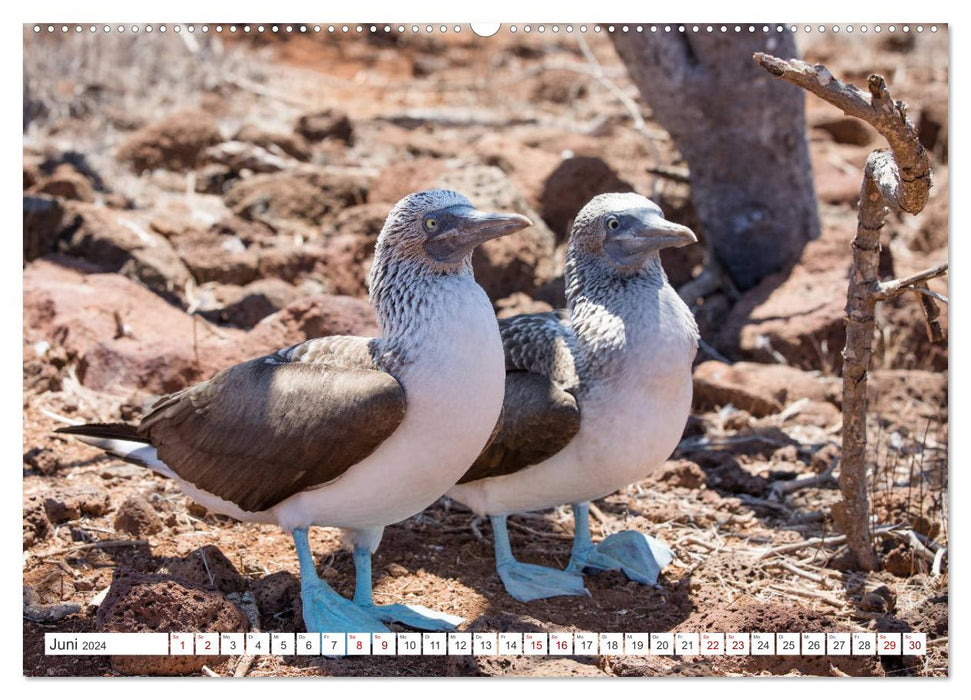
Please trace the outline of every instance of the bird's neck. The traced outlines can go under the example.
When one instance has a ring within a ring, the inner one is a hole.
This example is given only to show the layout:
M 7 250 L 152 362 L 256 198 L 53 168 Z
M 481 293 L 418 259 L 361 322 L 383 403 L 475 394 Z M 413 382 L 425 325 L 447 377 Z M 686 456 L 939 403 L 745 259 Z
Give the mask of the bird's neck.
M 581 378 L 601 378 L 623 370 L 631 356 L 648 348 L 668 326 L 667 320 L 672 313 L 678 317 L 674 330 L 685 337 L 686 344 L 695 342 L 697 331 L 693 317 L 670 286 L 658 255 L 654 253 L 644 266 L 627 274 L 621 274 L 600 256 L 583 257 L 574 256 L 567 259 L 567 298 L 572 327 L 576 336 L 578 369 Z
M 385 262 L 374 262 L 381 267 L 372 269 L 370 299 L 376 313 L 380 337 L 377 342 L 376 360 L 382 368 L 396 376 L 404 372 L 429 350 L 429 343 L 446 342 L 437 331 L 451 314 L 458 313 L 469 300 L 465 297 L 486 296 L 473 279 L 470 263 L 454 271 L 444 272 L 429 271 L 419 260 L 393 260 Z

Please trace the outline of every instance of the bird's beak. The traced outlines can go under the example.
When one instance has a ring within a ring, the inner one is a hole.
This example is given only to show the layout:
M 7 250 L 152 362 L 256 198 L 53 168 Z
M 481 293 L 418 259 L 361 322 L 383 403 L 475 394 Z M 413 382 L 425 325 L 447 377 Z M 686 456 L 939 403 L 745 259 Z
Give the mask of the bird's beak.
M 454 212 L 454 224 L 440 234 L 429 239 L 425 246 L 428 253 L 440 261 L 459 261 L 472 251 L 477 246 L 485 242 L 521 230 L 533 224 L 529 218 L 515 213 L 485 213 L 469 207 Z
M 605 246 L 607 251 L 615 261 L 621 264 L 631 264 L 646 254 L 671 247 L 680 247 L 697 242 L 697 237 L 689 228 L 666 220 L 660 212 L 653 210 L 634 211 L 622 218 L 623 225 L 615 231 L 607 231 Z

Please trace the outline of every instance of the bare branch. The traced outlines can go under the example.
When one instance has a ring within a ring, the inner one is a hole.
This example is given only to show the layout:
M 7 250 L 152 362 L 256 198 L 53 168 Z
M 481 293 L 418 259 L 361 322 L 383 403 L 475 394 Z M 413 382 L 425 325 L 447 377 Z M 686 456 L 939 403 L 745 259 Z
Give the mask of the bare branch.
M 914 275 L 880 283 L 876 289 L 875 296 L 876 300 L 885 300 L 896 296 L 907 291 L 912 291 L 908 289 L 918 284 L 943 275 L 948 271 L 948 264 L 945 263 L 923 271 Z
M 924 286 L 915 286 L 907 288 L 914 292 L 925 295 L 942 303 L 949 304 L 949 298 L 943 295 L 933 291 Z
M 852 244 L 853 261 L 847 293 L 846 320 L 846 342 L 843 353 L 843 421 L 841 466 L 839 480 L 843 500 L 832 505 L 831 514 L 846 536 L 848 545 L 862 570 L 874 570 L 878 565 L 871 538 L 866 467 L 867 428 L 867 374 L 872 353 L 876 304 L 880 300 L 926 284 L 926 280 L 943 273 L 947 266 L 914 278 L 881 285 L 878 276 L 881 233 L 889 207 L 916 214 L 926 205 L 931 184 L 929 156 L 919 141 L 916 129 L 907 117 L 907 105 L 893 99 L 883 77 L 873 74 L 869 76 L 866 91 L 838 80 L 822 65 L 812 66 L 798 59 L 784 60 L 758 52 L 753 59 L 772 74 L 814 94 L 852 116 L 871 124 L 887 141 L 891 151 L 875 150 L 867 158 L 859 203 L 857 232 Z M 933 298 L 919 293 L 926 314 L 928 335 L 933 339 L 944 337 L 938 320 L 939 312 Z
M 632 119 L 636 130 L 643 133 L 648 133 L 648 129 L 636 102 L 611 80 L 606 74 L 603 68 L 589 47 L 582 35 L 577 33 L 576 37 L 580 49 L 591 68 L 590 75 L 611 93 L 621 103 Z
M 940 314 L 940 310 L 934 300 L 929 296 L 931 293 L 924 283 L 914 286 L 914 291 L 916 292 L 924 313 L 925 327 L 928 338 L 931 342 L 942 342 L 945 336 L 941 325 L 939 321 Z
M 929 156 L 919 141 L 916 128 L 907 117 L 907 107 L 905 103 L 893 99 L 883 77 L 875 74 L 868 76 L 868 92 L 836 79 L 823 64 L 814 66 L 797 59 L 784 60 L 762 53 L 756 53 L 754 59 L 772 74 L 805 89 L 840 109 L 847 115 L 858 118 L 872 125 L 887 141 L 892 153 L 875 152 L 867 164 L 870 177 L 880 185 L 880 191 L 891 205 L 913 214 L 922 210 L 927 201 L 930 173 Z

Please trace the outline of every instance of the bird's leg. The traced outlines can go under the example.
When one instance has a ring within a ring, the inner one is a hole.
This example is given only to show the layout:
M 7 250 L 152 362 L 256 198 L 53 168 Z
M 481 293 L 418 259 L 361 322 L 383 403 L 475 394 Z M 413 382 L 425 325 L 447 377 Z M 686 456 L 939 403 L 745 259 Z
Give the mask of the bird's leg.
M 496 569 L 507 591 L 513 598 L 522 602 L 563 595 L 586 596 L 591 595 L 584 586 L 582 576 L 578 574 L 541 566 L 519 562 L 513 556 L 509 539 L 505 515 L 494 515 L 489 517 L 492 524 L 495 546 Z
M 293 536 L 300 565 L 301 579 L 301 593 L 304 621 L 308 632 L 382 632 L 388 630 L 363 609 L 340 596 L 324 581 L 318 577 L 309 541 L 307 528 L 298 528 L 293 530 Z
M 574 544 L 567 571 L 581 573 L 585 570 L 601 571 L 620 570 L 631 580 L 646 584 L 656 584 L 661 569 L 673 560 L 673 552 L 662 542 L 637 531 L 626 531 L 612 534 L 598 544 L 592 542 L 589 524 L 589 502 L 573 504 L 575 524 Z
M 353 551 L 356 574 L 356 581 L 354 599 L 354 604 L 379 620 L 386 623 L 397 622 L 416 629 L 436 631 L 454 631 L 464 618 L 447 614 L 418 605 L 394 604 L 377 606 L 373 604 L 372 589 L 372 555 L 367 547 L 355 546 Z

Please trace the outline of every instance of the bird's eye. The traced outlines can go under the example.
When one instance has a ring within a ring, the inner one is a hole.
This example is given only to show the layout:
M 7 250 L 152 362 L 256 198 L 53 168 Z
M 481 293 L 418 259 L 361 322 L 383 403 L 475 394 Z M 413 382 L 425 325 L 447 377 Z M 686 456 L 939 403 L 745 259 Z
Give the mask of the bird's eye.
M 609 230 L 614 231 L 620 228 L 620 224 L 619 220 L 615 217 L 611 217 L 606 220 L 606 225 Z
M 430 216 L 424 219 L 423 225 L 425 230 L 430 233 L 438 230 L 439 224 L 438 219 L 433 216 Z

